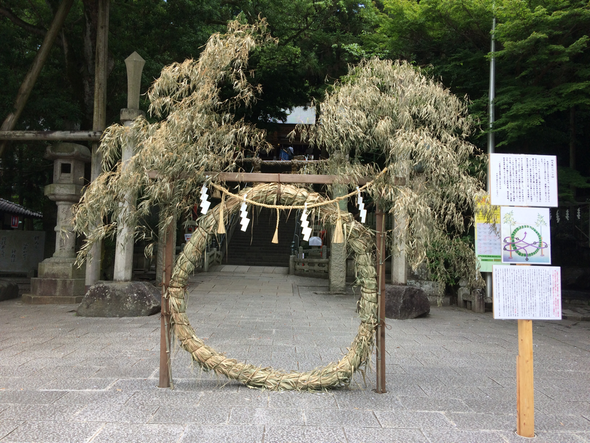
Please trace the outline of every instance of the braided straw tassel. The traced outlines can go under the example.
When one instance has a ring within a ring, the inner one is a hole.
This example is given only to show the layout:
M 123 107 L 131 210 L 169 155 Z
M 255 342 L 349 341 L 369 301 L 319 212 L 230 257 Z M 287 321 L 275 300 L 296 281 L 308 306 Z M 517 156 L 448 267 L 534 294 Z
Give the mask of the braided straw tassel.
M 276 227 L 274 235 L 272 241 L 273 244 L 277 244 L 279 243 L 278 236 L 278 231 L 280 215 L 279 209 L 277 207 L 276 212 L 277 210 L 277 216 Z
M 219 223 L 217 231 L 218 234 L 225 234 L 226 232 L 225 226 L 224 223 L 224 216 L 225 198 L 225 194 L 222 194 L 221 205 L 219 213 Z
M 342 243 L 344 242 L 344 238 L 342 230 L 342 225 L 340 207 L 338 203 L 336 203 L 338 210 L 338 216 L 335 228 L 334 237 L 333 235 L 332 243 Z

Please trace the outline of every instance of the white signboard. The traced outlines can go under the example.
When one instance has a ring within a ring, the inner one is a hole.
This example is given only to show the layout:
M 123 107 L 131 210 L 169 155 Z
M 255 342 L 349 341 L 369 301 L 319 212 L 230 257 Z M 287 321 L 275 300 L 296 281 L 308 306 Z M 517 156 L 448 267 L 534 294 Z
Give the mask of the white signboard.
M 557 170 L 557 161 L 555 156 L 503 154 L 490 154 L 490 180 L 491 204 L 501 206 L 525 206 L 558 207 Z
M 501 207 L 501 229 L 502 263 L 546 265 L 551 264 L 551 244 L 549 208 L 544 208 Z
M 561 308 L 561 271 L 559 267 L 511 266 L 493 266 L 493 310 L 495 319 L 542 320 L 561 320 L 562 315 Z

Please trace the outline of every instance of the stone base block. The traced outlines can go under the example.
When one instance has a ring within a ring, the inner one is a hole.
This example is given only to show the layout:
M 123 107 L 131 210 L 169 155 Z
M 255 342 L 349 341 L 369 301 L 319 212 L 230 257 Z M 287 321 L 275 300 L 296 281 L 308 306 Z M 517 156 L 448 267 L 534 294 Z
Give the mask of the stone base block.
M 482 289 L 475 289 L 471 290 L 466 287 L 460 287 L 457 292 L 458 306 L 464 308 L 472 310 L 477 313 L 485 313 L 485 291 Z
M 386 285 L 385 314 L 385 318 L 398 319 L 409 319 L 419 317 L 430 313 L 430 303 L 424 291 L 416 287 L 400 285 Z
M 15 283 L 4 280 L 0 280 L 0 301 L 11 299 L 18 298 L 19 294 L 19 286 Z
M 30 294 L 23 294 L 23 300 L 25 303 L 38 304 L 59 304 L 80 303 L 85 291 L 85 279 L 55 278 L 39 278 L 31 278 L 31 290 Z
M 161 291 L 150 283 L 142 282 L 98 282 L 87 291 L 76 312 L 78 316 L 93 317 L 133 317 L 153 315 L 161 311 Z
M 24 303 L 29 304 L 78 304 L 82 301 L 83 297 L 82 295 L 76 296 L 39 296 L 32 294 L 23 294 L 22 299 Z
M 63 258 L 51 257 L 39 263 L 38 272 L 39 277 L 43 278 L 66 279 L 85 279 L 85 268 L 83 267 L 79 268 L 74 265 L 74 258 Z

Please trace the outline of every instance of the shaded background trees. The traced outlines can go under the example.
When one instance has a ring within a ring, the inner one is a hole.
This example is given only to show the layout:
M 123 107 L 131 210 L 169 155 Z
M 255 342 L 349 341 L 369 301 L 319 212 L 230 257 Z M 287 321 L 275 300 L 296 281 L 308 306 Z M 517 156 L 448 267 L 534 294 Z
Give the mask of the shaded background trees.
M 109 65 L 107 122 L 116 122 L 127 97 L 124 59 L 135 50 L 145 59 L 142 90 L 146 90 L 165 65 L 188 58 L 197 58 L 210 34 L 224 29 L 228 21 L 236 17 L 252 24 L 259 16 L 266 17 L 271 34 L 280 40 L 278 45 L 256 49 L 249 64 L 256 73 L 255 81 L 263 86 L 262 98 L 250 109 L 237 110 L 249 120 L 269 130 L 284 114 L 284 109 L 322 98 L 326 88 L 347 72 L 347 65 L 367 56 L 406 60 L 419 66 L 457 94 L 469 96 L 471 113 L 479 118 L 481 128 L 487 129 L 490 35 L 494 12 L 492 0 L 389 0 L 361 3 L 349 0 L 317 2 L 312 0 L 247 1 L 243 0 L 112 0 L 110 11 Z M 590 28 L 590 10 L 587 1 L 533 0 L 496 0 L 497 60 L 496 138 L 499 152 L 556 154 L 560 165 L 583 186 L 590 171 L 590 159 L 583 154 L 590 148 L 590 52 L 587 33 Z M 76 0 L 16 129 L 90 129 L 92 120 L 94 49 L 98 0 Z M 5 43 L 0 52 L 0 75 L 4 86 L 0 92 L 0 118 L 9 114 L 17 91 L 59 4 L 59 0 L 0 0 L 0 39 Z M 43 143 L 12 143 L 3 157 L 0 196 L 40 209 L 43 203 L 42 187 L 49 182 L 51 165 L 42 159 Z M 485 146 L 485 129 L 472 136 L 474 144 Z M 585 199 L 584 190 L 578 190 L 577 199 Z

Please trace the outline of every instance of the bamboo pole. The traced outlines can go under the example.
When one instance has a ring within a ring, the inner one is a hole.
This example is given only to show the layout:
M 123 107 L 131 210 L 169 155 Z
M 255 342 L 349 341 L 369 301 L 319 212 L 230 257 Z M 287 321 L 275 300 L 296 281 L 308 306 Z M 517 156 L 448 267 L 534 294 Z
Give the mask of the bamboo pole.
M 376 236 L 377 258 L 376 268 L 378 284 L 378 305 L 379 319 L 376 334 L 376 379 L 376 393 L 386 393 L 385 364 L 385 271 L 385 255 L 384 214 L 378 205 L 376 211 Z
M 72 0 L 62 0 L 51 25 L 37 53 L 29 70 L 18 91 L 14 106 L 14 110 L 6 117 L 0 128 L 1 131 L 11 131 L 15 126 L 22 113 L 37 79 L 64 22 L 74 1 Z M 8 144 L 6 139 L 0 143 L 0 157 L 2 157 L 5 147 Z
M 162 296 L 161 303 L 161 323 L 160 346 L 160 359 L 159 382 L 158 388 L 167 388 L 171 387 L 171 368 L 169 363 L 170 353 L 170 313 L 168 304 L 168 300 L 164 295 L 168 290 L 171 279 L 173 267 L 175 240 L 174 235 L 175 231 L 174 226 L 172 223 L 166 228 L 166 235 L 165 258 Z

